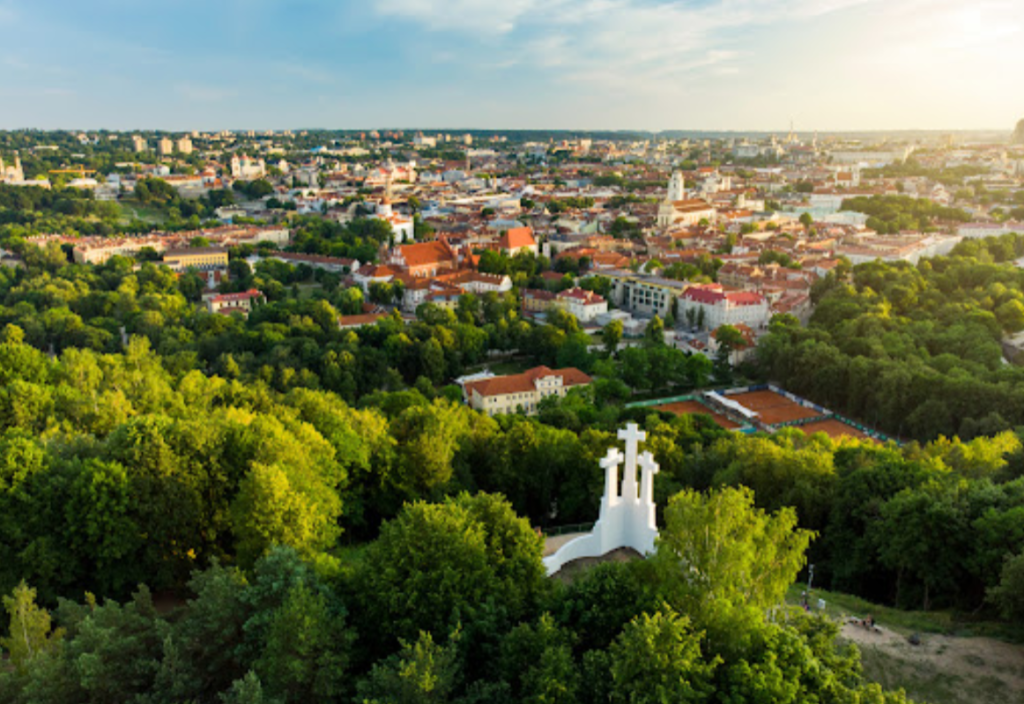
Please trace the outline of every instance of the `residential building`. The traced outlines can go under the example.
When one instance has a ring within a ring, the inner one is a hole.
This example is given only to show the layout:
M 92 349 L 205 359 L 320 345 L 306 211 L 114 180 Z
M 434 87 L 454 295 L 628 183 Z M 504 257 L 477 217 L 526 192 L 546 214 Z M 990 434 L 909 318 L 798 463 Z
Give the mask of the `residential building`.
M 723 325 L 731 325 L 744 324 L 752 328 L 758 328 L 767 324 L 771 314 L 768 301 L 762 294 L 750 291 L 726 291 L 720 283 L 689 286 L 680 298 L 679 320 L 691 320 L 688 311 L 693 310 L 693 320 L 702 322 L 703 329 L 715 329 Z
M 211 313 L 228 314 L 239 312 L 247 316 L 255 304 L 264 301 L 264 295 L 257 289 L 249 289 L 248 291 L 236 293 L 216 294 L 205 294 L 203 299 Z
M 591 291 L 575 287 L 561 292 L 556 295 L 556 304 L 567 312 L 573 315 L 581 323 L 590 323 L 599 315 L 606 313 L 608 309 L 607 301 L 603 297 Z
M 132 138 L 133 144 L 133 148 L 135 153 L 141 153 L 147 151 L 147 145 L 146 140 L 142 137 L 138 135 L 134 135 Z
M 202 247 L 164 251 L 163 263 L 173 270 L 179 272 L 185 271 L 192 268 L 202 271 L 228 267 L 228 249 L 216 247 Z
M 499 237 L 498 245 L 501 251 L 510 257 L 524 251 L 536 255 L 538 251 L 537 243 L 534 237 L 532 228 L 526 226 L 509 229 Z
M 182 154 L 187 155 L 192 154 L 193 150 L 193 145 L 190 137 L 186 135 L 179 139 L 176 143 L 177 151 Z
M 564 397 L 569 388 L 589 385 L 592 381 L 590 377 L 576 368 L 553 370 L 543 365 L 515 375 L 498 376 L 465 383 L 464 390 L 467 402 L 470 406 L 491 416 L 521 412 L 530 415 L 535 414 L 541 400 L 550 396 Z
M 756 340 L 753 329 L 741 322 L 732 326 L 739 331 L 743 339 L 742 343 L 732 349 L 729 356 L 729 364 L 735 366 L 754 357 L 756 350 Z M 715 329 L 710 333 L 707 348 L 707 356 L 714 358 L 718 355 L 720 347 L 718 339 L 720 327 Z
M 653 276 L 647 276 L 623 270 L 602 271 L 600 275 L 608 277 L 612 282 L 611 301 L 618 307 L 635 314 L 649 317 L 657 315 L 663 318 L 673 310 L 673 302 L 685 289 L 688 284 L 685 282 Z
M 172 154 L 174 149 L 174 144 L 172 140 L 164 136 L 163 138 L 159 139 L 157 145 L 158 154 L 162 156 L 168 156 Z
M 370 287 L 374 283 L 386 283 L 391 281 L 399 272 L 393 268 L 381 265 L 367 264 L 357 270 L 353 275 L 353 281 L 365 291 L 363 292 L 368 292 Z

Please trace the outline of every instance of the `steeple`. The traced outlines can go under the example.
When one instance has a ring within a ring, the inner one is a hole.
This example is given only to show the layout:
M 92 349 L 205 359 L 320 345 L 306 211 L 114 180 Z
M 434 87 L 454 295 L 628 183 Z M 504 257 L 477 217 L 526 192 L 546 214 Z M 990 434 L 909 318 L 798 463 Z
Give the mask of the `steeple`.
M 666 199 L 669 202 L 675 202 L 685 199 L 685 183 L 681 171 L 675 171 L 672 175 L 668 187 Z

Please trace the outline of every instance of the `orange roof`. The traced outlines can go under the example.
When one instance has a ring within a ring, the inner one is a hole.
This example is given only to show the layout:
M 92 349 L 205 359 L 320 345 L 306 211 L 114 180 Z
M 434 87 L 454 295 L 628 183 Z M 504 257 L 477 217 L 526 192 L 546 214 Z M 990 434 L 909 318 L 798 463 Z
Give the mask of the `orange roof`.
M 533 236 L 532 228 L 526 226 L 509 229 L 500 237 L 499 242 L 500 248 L 508 250 L 535 246 L 536 242 Z
M 472 382 L 466 384 L 467 394 L 475 391 L 481 396 L 486 397 L 536 391 L 536 381 L 541 378 L 552 376 L 560 376 L 564 387 L 591 383 L 591 378 L 576 368 L 566 368 L 558 370 L 552 370 L 545 366 L 539 366 L 516 375 L 499 376 Z
M 442 241 L 435 241 L 426 242 L 400 246 L 399 251 L 407 267 L 411 267 L 435 264 L 444 261 L 454 261 L 454 256 L 449 247 Z
M 373 313 L 369 314 L 361 314 L 339 317 L 338 322 L 341 329 L 364 326 L 374 324 L 380 320 L 388 317 L 388 313 Z

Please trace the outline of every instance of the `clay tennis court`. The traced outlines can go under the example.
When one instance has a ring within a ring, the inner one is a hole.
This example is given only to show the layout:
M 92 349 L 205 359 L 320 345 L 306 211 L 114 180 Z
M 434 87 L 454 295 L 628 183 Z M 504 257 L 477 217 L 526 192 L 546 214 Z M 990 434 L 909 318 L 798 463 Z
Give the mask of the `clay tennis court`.
M 823 414 L 812 409 L 802 406 L 775 392 L 767 390 L 730 395 L 726 397 L 759 414 L 759 420 L 766 425 L 772 425 L 801 419 L 817 417 Z
M 823 432 L 833 439 L 838 439 L 842 437 L 850 437 L 860 439 L 867 439 L 869 436 L 853 427 L 837 420 L 831 419 L 828 420 L 818 421 L 801 426 L 800 429 L 808 436 L 818 432 Z
M 741 426 L 720 414 L 713 411 L 705 405 L 695 401 L 686 401 L 665 404 L 655 407 L 656 410 L 671 412 L 677 415 L 704 414 L 710 416 L 721 428 L 732 430 Z

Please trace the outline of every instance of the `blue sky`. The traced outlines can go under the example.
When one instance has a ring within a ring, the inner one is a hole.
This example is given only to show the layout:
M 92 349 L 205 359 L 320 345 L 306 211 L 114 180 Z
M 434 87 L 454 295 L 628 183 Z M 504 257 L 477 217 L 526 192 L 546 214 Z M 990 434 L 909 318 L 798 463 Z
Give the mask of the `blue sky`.
M 366 0 L 162 0 L 0 0 L 0 128 L 220 129 L 225 128 L 409 128 L 724 129 L 785 131 L 792 119 L 799 130 L 1009 128 L 1024 115 L 1024 0 Z

